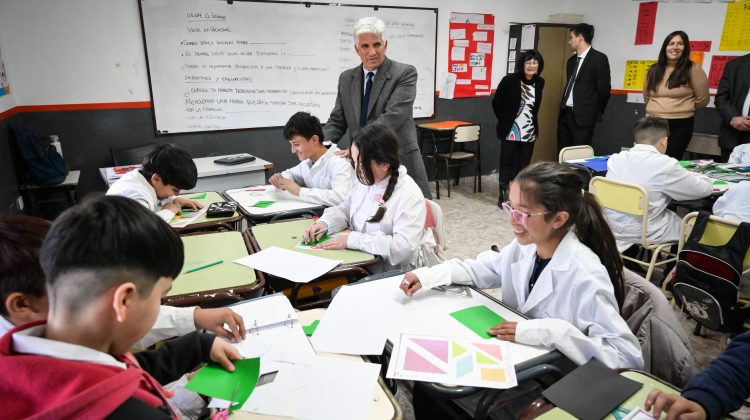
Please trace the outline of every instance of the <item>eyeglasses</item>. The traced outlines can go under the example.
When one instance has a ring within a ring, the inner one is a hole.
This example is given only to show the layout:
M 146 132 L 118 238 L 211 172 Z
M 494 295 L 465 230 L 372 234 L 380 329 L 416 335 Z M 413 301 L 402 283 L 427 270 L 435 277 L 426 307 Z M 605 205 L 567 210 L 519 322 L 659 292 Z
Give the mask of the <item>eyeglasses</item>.
M 528 218 L 535 216 L 543 215 L 551 213 L 550 211 L 533 213 L 525 213 L 515 209 L 511 207 L 510 201 L 502 202 L 502 209 L 504 210 L 508 217 L 525 228 L 527 227 Z

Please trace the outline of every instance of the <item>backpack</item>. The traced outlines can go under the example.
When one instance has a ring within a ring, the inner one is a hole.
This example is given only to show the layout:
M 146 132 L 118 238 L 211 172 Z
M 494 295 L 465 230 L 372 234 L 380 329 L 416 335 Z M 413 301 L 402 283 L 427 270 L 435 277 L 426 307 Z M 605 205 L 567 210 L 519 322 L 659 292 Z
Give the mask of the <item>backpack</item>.
M 16 154 L 16 164 L 19 177 L 19 183 L 41 186 L 57 185 L 63 182 L 69 173 L 63 158 L 50 143 L 47 138 L 41 136 L 28 126 L 15 126 L 10 129 Z
M 741 223 L 731 238 L 725 245 L 714 246 L 698 243 L 703 235 L 710 216 L 709 212 L 699 212 L 694 227 L 678 256 L 673 293 L 682 302 L 684 307 L 697 322 L 712 330 L 729 332 L 736 331 L 742 324 L 744 314 L 738 301 L 739 287 L 744 257 L 750 245 L 750 223 Z

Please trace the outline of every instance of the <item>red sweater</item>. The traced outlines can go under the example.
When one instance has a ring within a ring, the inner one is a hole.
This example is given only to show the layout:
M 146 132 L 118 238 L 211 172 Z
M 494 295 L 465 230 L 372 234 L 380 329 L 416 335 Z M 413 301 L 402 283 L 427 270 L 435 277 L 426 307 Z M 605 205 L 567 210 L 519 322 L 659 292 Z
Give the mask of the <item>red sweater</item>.
M 166 401 L 167 393 L 152 376 L 143 370 L 129 353 L 116 358 L 128 366 L 125 370 L 117 367 L 94 363 L 64 360 L 46 356 L 22 354 L 13 351 L 13 333 L 46 323 L 40 321 L 16 327 L 0 338 L 0 404 L 3 418 L 102 418 L 107 416 L 129 399 L 134 398 L 156 409 L 169 410 L 169 415 L 174 416 Z

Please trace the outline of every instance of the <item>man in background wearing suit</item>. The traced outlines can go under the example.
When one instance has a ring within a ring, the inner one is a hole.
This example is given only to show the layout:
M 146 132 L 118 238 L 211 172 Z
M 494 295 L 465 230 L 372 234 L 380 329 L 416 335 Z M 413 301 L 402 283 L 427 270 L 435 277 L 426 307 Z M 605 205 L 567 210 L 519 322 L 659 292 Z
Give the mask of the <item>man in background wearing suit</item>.
M 727 162 L 732 149 L 740 144 L 750 143 L 750 95 L 750 54 L 732 60 L 727 63 L 718 87 L 715 99 L 715 105 L 722 119 L 718 140 L 722 153 L 722 162 Z
M 591 47 L 591 43 L 594 36 L 594 27 L 581 22 L 570 29 L 568 44 L 575 55 L 570 57 L 567 63 L 567 82 L 562 98 L 557 131 L 558 151 L 565 147 L 579 145 L 591 145 L 593 136 L 594 126 L 601 118 L 610 96 L 610 69 L 607 56 Z
M 348 129 L 350 137 L 367 124 L 381 124 L 391 129 L 395 134 L 398 141 L 400 163 L 405 166 L 409 175 L 418 185 L 426 198 L 431 198 L 426 172 L 417 141 L 415 125 L 413 119 L 413 106 L 416 95 L 417 71 L 413 66 L 391 60 L 386 57 L 387 42 L 384 38 L 385 24 L 381 19 L 374 17 L 366 17 L 359 20 L 354 26 L 355 50 L 361 59 L 362 65 L 341 73 L 338 83 L 338 92 L 334 108 L 324 127 L 324 135 L 327 140 L 337 143 Z M 348 156 L 348 149 L 340 152 Z

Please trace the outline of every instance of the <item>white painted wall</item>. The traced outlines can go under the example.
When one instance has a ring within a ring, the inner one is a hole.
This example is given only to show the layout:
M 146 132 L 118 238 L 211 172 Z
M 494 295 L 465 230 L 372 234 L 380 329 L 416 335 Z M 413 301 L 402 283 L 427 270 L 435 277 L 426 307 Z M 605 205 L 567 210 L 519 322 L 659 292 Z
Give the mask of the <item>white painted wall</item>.
M 0 2 L 0 46 L 11 86 L 12 97 L 0 100 L 0 112 L 16 105 L 30 105 L 146 101 L 150 100 L 145 57 L 137 0 L 8 0 Z M 625 61 L 629 59 L 655 59 L 664 35 L 680 27 L 696 40 L 710 39 L 714 41 L 713 52 L 706 55 L 704 69 L 708 73 L 711 55 L 718 49 L 726 3 L 659 3 L 654 46 L 633 46 L 639 2 L 629 0 L 493 0 L 411 0 L 407 2 L 395 0 L 378 0 L 384 5 L 424 7 L 437 7 L 439 11 L 438 32 L 437 73 L 445 71 L 447 64 L 448 19 L 451 12 L 494 13 L 496 25 L 492 85 L 497 86 L 506 66 L 506 53 L 509 22 L 546 22 L 549 15 L 559 13 L 578 13 L 597 28 L 593 46 L 609 55 L 612 71 L 613 88 L 622 88 Z M 372 4 L 374 0 L 344 0 L 348 4 Z M 739 55 L 744 52 L 719 52 Z

